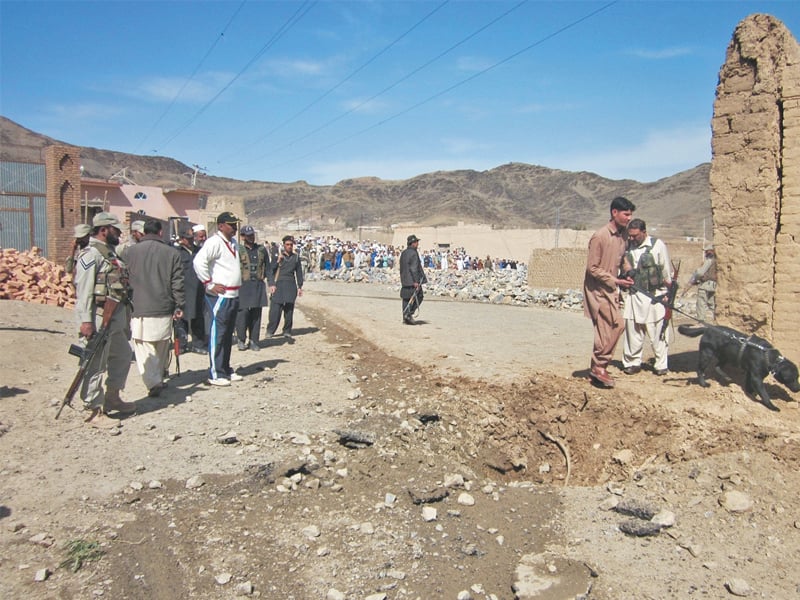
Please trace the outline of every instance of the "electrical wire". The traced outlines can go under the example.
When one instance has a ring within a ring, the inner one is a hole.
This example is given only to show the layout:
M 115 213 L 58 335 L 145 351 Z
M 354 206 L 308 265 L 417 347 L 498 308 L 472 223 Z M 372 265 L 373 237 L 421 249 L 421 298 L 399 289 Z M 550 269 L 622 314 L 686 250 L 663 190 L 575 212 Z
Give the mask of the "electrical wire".
M 303 3 L 272 36 L 262 47 L 240 70 L 232 79 L 221 88 L 218 92 L 178 129 L 161 144 L 161 150 L 177 138 L 181 134 L 193 123 L 256 62 L 260 58 L 317 4 L 317 0 L 312 1 L 306 0 Z
M 177 100 L 182 94 L 186 88 L 194 79 L 199 70 L 223 38 L 226 32 L 248 0 L 242 0 L 242 1 L 221 32 L 201 59 L 190 75 L 185 81 L 182 86 L 177 92 L 168 105 L 137 145 L 133 154 L 138 154 L 140 149 L 156 128 L 173 107 Z
M 290 141 L 279 147 L 272 150 L 268 153 L 236 165 L 232 168 L 246 165 L 281 151 L 316 134 L 366 105 L 406 81 L 432 64 L 475 37 L 528 2 L 530 0 L 522 0 L 515 5 L 457 42 L 370 97 L 303 135 Z
M 380 57 L 410 34 L 421 25 L 451 1 L 449 0 L 444 0 L 398 37 L 321 95 L 287 119 L 283 121 L 249 144 L 235 151 L 230 153 L 219 159 L 218 163 L 223 162 L 232 156 L 240 154 L 249 147 L 254 146 L 267 138 L 281 128 L 290 123 L 328 96 Z
M 322 147 L 318 148 L 300 156 L 268 166 L 267 168 L 274 168 L 287 165 L 332 148 L 379 127 L 428 103 L 464 85 L 542 44 L 550 40 L 617 4 L 619 0 L 614 0 L 564 26 L 493 64 L 471 75 L 384 119 Z

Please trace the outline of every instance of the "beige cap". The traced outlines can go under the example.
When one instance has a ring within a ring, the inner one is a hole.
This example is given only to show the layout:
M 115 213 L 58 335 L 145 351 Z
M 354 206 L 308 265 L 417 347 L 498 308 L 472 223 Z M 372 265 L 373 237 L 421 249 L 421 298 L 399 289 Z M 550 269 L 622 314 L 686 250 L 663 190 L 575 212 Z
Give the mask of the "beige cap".
M 79 224 L 74 227 L 74 238 L 83 238 L 91 233 L 91 227 L 86 224 Z
M 119 229 L 121 224 L 118 218 L 114 215 L 110 213 L 106 212 L 101 212 L 94 216 L 92 223 L 93 227 L 109 226 L 113 226 Z
M 132 222 L 130 228 L 131 232 L 135 232 L 144 233 L 144 228 L 145 222 L 141 220 L 137 220 L 133 222 Z

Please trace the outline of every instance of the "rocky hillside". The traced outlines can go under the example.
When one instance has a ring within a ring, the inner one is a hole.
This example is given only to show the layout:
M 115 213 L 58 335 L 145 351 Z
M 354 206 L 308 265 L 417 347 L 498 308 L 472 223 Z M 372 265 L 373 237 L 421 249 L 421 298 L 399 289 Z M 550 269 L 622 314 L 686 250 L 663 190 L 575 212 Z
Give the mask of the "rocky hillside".
M 609 200 L 617 195 L 624 195 L 636 203 L 641 217 L 673 235 L 701 235 L 704 218 L 710 223 L 709 163 L 648 184 L 631 180 L 612 180 L 587 172 L 571 172 L 521 163 L 510 163 L 485 171 L 462 170 L 427 173 L 407 180 L 391 181 L 370 177 L 343 180 L 332 186 L 313 186 L 302 181 L 290 183 L 244 181 L 212 176 L 200 176 L 198 186 L 214 194 L 244 198 L 250 220 L 259 223 L 291 219 L 313 219 L 316 226 L 335 218 L 338 226 L 381 225 L 408 223 L 430 226 L 443 226 L 459 222 L 491 224 L 498 228 L 519 227 L 552 227 L 593 228 L 605 222 Z M 166 157 L 142 156 L 87 147 L 82 149 L 82 162 L 87 176 L 106 178 L 126 167 L 128 177 L 141 184 L 168 187 L 188 187 L 190 166 Z M 0 116 L 0 161 L 41 161 L 42 147 L 58 141 L 29 130 Z

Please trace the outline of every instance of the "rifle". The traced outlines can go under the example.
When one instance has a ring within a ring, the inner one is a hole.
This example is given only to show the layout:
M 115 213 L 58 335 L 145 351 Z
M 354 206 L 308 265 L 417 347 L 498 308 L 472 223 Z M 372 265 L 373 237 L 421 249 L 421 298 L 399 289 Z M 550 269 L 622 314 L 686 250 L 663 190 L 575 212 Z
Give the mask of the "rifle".
M 103 350 L 107 341 L 109 323 L 119 304 L 117 300 L 107 297 L 103 309 L 103 317 L 100 329 L 94 333 L 88 341 L 86 348 L 73 343 L 68 350 L 69 354 L 79 357 L 79 368 L 68 389 L 55 416 L 57 420 L 66 404 L 71 407 L 72 399 L 83 381 L 89 366 L 95 355 Z
M 419 303 L 418 296 L 421 290 L 421 283 L 415 290 L 411 298 L 405 308 L 403 315 L 403 319 L 410 317 L 413 313 L 415 309 L 414 307 L 419 307 Z
M 181 353 L 180 349 L 182 345 L 185 346 L 188 341 L 188 333 L 184 327 L 182 319 L 173 319 L 173 347 L 176 363 L 177 375 L 180 375 L 180 361 L 179 357 Z
M 672 278 L 667 290 L 665 306 L 665 314 L 659 336 L 660 340 L 664 340 L 668 326 L 671 320 L 675 301 L 678 289 L 678 277 L 681 265 L 681 261 L 678 261 L 677 267 L 672 261 L 673 273 Z

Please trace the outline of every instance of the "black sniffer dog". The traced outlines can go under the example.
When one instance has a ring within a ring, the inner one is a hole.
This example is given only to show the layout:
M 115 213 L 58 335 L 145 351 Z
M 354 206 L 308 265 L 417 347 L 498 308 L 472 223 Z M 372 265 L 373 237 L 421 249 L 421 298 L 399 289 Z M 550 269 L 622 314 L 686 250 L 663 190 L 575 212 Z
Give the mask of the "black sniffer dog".
M 749 336 L 730 328 L 721 326 L 692 327 L 687 325 L 681 325 L 677 328 L 681 334 L 691 337 L 702 335 L 699 346 L 699 356 L 697 372 L 699 384 L 704 387 L 710 386 L 705 377 L 706 370 L 715 363 L 719 367 L 731 365 L 741 368 L 745 374 L 745 391 L 753 396 L 757 396 L 766 407 L 775 411 L 779 410 L 771 401 L 764 385 L 764 380 L 768 374 L 773 374 L 776 380 L 795 393 L 800 391 L 800 383 L 798 379 L 798 367 L 791 361 L 786 358 L 766 340 L 757 336 Z

